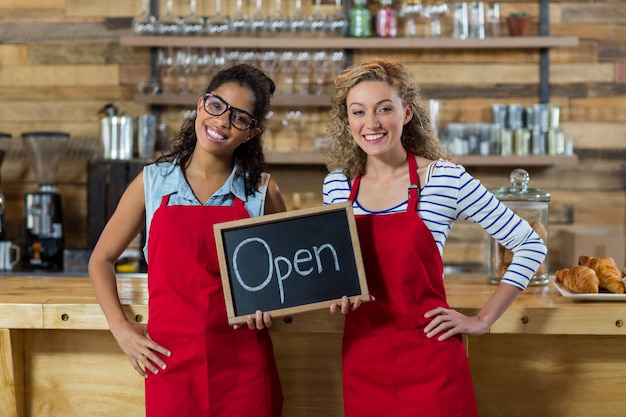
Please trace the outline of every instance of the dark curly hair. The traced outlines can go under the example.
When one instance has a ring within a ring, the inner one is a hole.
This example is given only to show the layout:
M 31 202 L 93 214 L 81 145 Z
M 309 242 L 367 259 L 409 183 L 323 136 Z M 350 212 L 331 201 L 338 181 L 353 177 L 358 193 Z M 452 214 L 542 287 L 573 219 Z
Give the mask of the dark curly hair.
M 259 129 L 258 134 L 235 149 L 233 157 L 237 168 L 235 176 L 243 178 L 246 196 L 253 195 L 256 191 L 262 175 L 265 169 L 265 158 L 263 152 L 262 134 L 265 129 L 265 120 L 270 108 L 270 100 L 275 91 L 275 83 L 262 71 L 255 67 L 248 64 L 238 64 L 219 71 L 210 82 L 205 93 L 211 93 L 225 83 L 234 83 L 249 88 L 253 93 L 255 99 L 253 114 L 256 120 L 254 127 Z M 160 156 L 156 161 L 176 161 L 177 165 L 184 166 L 188 162 L 195 148 L 197 141 L 195 129 L 195 120 L 197 116 L 194 112 L 194 115 L 184 121 L 179 132 L 171 141 L 169 153 Z

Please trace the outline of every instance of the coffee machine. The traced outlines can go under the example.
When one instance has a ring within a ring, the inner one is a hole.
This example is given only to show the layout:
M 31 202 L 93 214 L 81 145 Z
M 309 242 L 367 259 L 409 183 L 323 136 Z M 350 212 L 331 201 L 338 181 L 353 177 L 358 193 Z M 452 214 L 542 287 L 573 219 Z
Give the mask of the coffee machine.
M 24 149 L 33 168 L 38 184 L 37 191 L 25 194 L 25 237 L 26 241 L 22 266 L 25 270 L 45 270 L 58 271 L 63 270 L 64 260 L 63 254 L 64 248 L 64 238 L 61 197 L 54 185 L 56 173 L 69 140 L 69 134 L 61 132 L 28 132 L 22 134 Z

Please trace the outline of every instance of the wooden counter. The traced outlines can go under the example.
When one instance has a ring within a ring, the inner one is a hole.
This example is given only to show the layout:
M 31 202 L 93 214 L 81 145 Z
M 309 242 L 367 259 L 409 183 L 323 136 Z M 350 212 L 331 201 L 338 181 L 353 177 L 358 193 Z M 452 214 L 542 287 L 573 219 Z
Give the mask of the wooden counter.
M 626 302 L 576 302 L 563 298 L 552 285 L 542 287 L 533 287 L 521 295 L 487 335 L 468 338 L 468 350 L 481 416 L 606 417 L 623 415 L 623 388 L 626 384 L 626 356 L 623 348 L 626 342 Z M 83 277 L 54 277 L 6 276 L 0 279 L 0 417 L 91 416 L 143 416 L 143 379 L 135 373 L 108 330 L 106 321 L 93 295 L 89 280 Z M 342 416 L 341 376 L 341 344 L 342 318 L 320 311 L 275 320 L 272 332 L 285 398 L 285 417 Z M 466 313 L 476 312 L 496 289 L 481 275 L 447 275 L 446 286 L 451 306 Z M 139 321 L 147 321 L 146 280 L 142 278 L 118 278 L 119 291 L 129 319 Z

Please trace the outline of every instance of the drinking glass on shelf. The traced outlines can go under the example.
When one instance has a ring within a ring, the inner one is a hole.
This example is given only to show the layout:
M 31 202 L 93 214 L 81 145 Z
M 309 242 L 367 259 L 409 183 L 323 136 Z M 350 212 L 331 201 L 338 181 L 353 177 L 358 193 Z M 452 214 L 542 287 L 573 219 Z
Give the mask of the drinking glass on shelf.
M 296 0 L 295 5 L 295 10 L 291 15 L 289 19 L 290 29 L 293 34 L 297 35 L 304 34 L 309 32 L 308 20 L 302 10 L 302 4 L 301 0 Z
M 467 2 L 455 2 L 453 5 L 453 22 L 452 37 L 458 39 L 466 39 L 469 35 L 469 16 L 468 11 Z
M 174 55 L 172 46 L 166 49 L 161 47 L 158 51 L 157 60 L 157 65 L 159 77 L 159 89 L 162 94 L 172 94 L 176 92 L 176 79 L 174 73 Z
M 480 2 L 470 2 L 469 9 L 469 37 L 472 38 L 485 39 L 485 21 L 484 4 L 481 0 Z
M 233 49 L 228 51 L 224 53 L 225 59 L 225 65 L 227 66 L 231 66 L 239 63 L 244 62 L 241 57 L 242 57 L 242 55 L 239 50 L 235 49 Z
M 304 121 L 302 117 L 302 112 L 299 110 L 291 110 L 286 113 L 285 117 L 282 121 L 283 127 L 287 129 L 289 133 L 289 152 L 294 153 L 300 151 L 300 136 Z
M 209 35 L 216 36 L 221 36 L 228 35 L 231 27 L 230 24 L 231 23 L 229 17 L 221 14 L 221 0 L 216 0 L 216 7 L 215 14 L 207 19 L 206 24 L 206 30 Z
M 157 19 L 156 26 L 156 31 L 161 35 L 179 35 L 181 28 L 181 19 L 173 14 L 173 8 L 174 0 L 167 0 L 166 5 L 166 13 L 162 15 Z
M 269 21 L 270 32 L 274 35 L 279 35 L 285 32 L 289 29 L 289 21 L 286 15 L 282 13 L 281 6 L 281 0 L 275 0 L 275 10 Z
M 182 30 L 182 34 L 187 35 L 197 35 L 201 33 L 203 29 L 204 22 L 203 18 L 197 15 L 197 0 L 190 0 L 190 11 L 188 15 L 183 17 L 181 22 Z
M 300 94 L 305 95 L 309 93 L 309 87 L 311 83 L 311 56 L 308 51 L 304 50 L 299 52 L 296 56 L 297 79 L 297 83 L 294 83 L 294 94 Z
M 335 0 L 335 9 L 333 13 L 328 16 L 328 33 L 332 36 L 342 37 L 346 35 L 348 26 L 348 20 L 340 0 Z
M 331 55 L 331 67 L 330 69 L 332 73 L 333 78 L 336 77 L 345 65 L 345 55 L 343 50 L 334 50 Z
M 409 37 L 414 37 L 418 36 L 417 22 L 416 21 L 417 17 L 421 15 L 422 9 L 422 0 L 404 0 L 400 10 L 400 16 L 405 18 L 404 36 Z
M 205 88 L 209 83 L 213 75 L 212 69 L 213 70 L 212 66 L 214 59 L 215 51 L 209 50 L 208 48 L 204 47 L 198 54 L 197 66 L 195 76 L 196 88 L 191 92 L 199 95 L 203 93 Z
M 441 18 L 447 14 L 448 14 L 448 7 L 444 0 L 429 0 L 428 3 L 425 3 L 422 9 L 422 16 L 430 20 L 430 32 L 431 37 L 442 37 Z
M 323 49 L 318 51 L 314 52 L 312 61 L 313 65 L 314 81 L 314 86 L 312 94 L 317 95 L 323 95 L 326 90 L 326 85 L 329 68 L 330 67 L 328 54 Z
M 500 18 L 499 3 L 489 3 L 485 12 L 486 28 L 486 36 L 491 37 L 500 37 Z
M 286 95 L 293 94 L 294 90 L 294 86 L 295 78 L 294 80 L 295 69 L 293 63 L 294 57 L 294 53 L 291 51 L 283 51 L 280 55 L 279 59 L 280 65 L 280 70 L 278 86 L 280 93 Z
M 155 26 L 156 18 L 150 14 L 149 4 L 150 6 L 150 0 L 142 0 L 142 10 L 141 14 L 134 17 L 132 21 L 132 25 L 133 31 L 137 34 L 152 34 L 155 30 Z
M 258 60 L 260 68 L 265 72 L 267 76 L 273 80 L 275 80 L 277 75 L 279 56 L 275 51 L 268 50 L 260 53 Z
M 321 0 L 315 0 L 315 5 L 313 14 L 308 17 L 309 24 L 311 33 L 317 36 L 324 36 L 327 31 L 327 20 L 326 16 L 322 13 L 321 8 Z
M 252 16 L 250 23 L 250 30 L 252 35 L 257 36 L 264 36 L 269 28 L 268 27 L 269 18 L 264 14 L 263 9 L 262 0 L 256 0 L 256 6 L 254 14 Z
M 191 65 L 191 54 L 186 51 L 182 49 L 178 49 L 175 54 L 174 63 L 174 69 L 177 79 L 177 85 L 174 93 L 180 95 L 187 94 L 188 82 L 188 78 L 190 73 Z
M 250 21 L 250 16 L 243 12 L 243 0 L 237 0 L 236 10 L 231 17 L 231 32 L 233 35 L 240 36 L 244 34 L 249 29 Z

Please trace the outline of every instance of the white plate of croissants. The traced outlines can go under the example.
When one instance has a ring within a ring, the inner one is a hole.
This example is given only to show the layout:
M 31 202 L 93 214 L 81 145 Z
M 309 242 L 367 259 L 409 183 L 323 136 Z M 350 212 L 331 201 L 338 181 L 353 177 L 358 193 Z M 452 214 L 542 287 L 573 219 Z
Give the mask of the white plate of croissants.
M 579 257 L 578 264 L 571 268 L 567 268 L 556 271 L 553 282 L 558 291 L 565 297 L 580 300 L 613 301 L 626 301 L 626 267 L 620 270 L 613 258 L 607 257 L 600 258 L 583 255 Z

